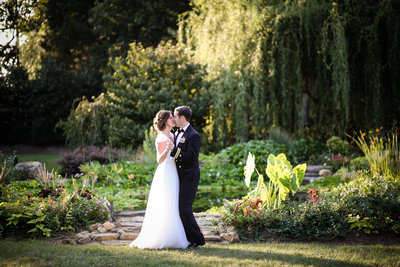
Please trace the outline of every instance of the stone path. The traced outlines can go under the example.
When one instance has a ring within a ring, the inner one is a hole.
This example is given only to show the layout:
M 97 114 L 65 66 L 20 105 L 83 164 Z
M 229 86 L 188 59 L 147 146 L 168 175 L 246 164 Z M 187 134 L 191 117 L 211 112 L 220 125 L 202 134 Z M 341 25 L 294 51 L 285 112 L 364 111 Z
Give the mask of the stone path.
M 79 233 L 75 236 L 78 244 L 93 244 L 116 245 L 127 245 L 139 235 L 144 217 L 144 211 L 134 211 L 124 210 L 122 211 L 116 211 L 114 221 L 113 223 L 96 224 L 90 226 L 89 229 L 91 232 L 87 231 Z M 222 243 L 236 242 L 240 239 L 234 229 L 224 229 L 222 223 L 220 214 L 216 213 L 212 214 L 208 213 L 195 213 L 195 218 L 198 223 L 207 243 L 211 243 L 215 242 Z
M 324 177 L 328 175 L 332 175 L 331 169 L 333 168 L 331 166 L 317 165 L 307 165 L 306 171 L 305 174 L 303 181 L 303 184 L 307 184 Z

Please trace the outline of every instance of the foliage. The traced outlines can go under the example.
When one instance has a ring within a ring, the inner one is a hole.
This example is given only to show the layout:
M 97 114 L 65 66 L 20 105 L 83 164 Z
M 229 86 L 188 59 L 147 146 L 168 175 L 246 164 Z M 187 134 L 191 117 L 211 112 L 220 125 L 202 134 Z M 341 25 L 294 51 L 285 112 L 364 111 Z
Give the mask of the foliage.
M 109 185 L 105 187 L 96 187 L 95 190 L 99 197 L 106 199 L 111 203 L 113 203 L 114 210 L 134 210 L 132 209 L 145 210 L 147 203 L 147 199 L 150 188 L 150 186 L 141 186 L 136 188 L 128 187 L 122 184 L 120 185 Z
M 76 148 L 73 152 L 66 152 L 62 153 L 60 160 L 58 162 L 62 167 L 62 173 L 69 175 L 74 175 L 80 173 L 80 166 L 88 162 L 96 161 L 103 164 L 110 162 L 115 162 L 123 157 L 127 157 L 127 153 L 125 151 L 113 148 L 106 146 L 102 148 L 97 147 L 93 146 L 89 146 L 85 147 L 80 147 Z
M 385 127 L 397 122 L 399 92 L 396 85 L 400 79 L 398 48 L 400 39 L 391 34 L 393 28 L 399 30 L 400 22 L 398 15 L 399 6 L 390 0 L 380 1 L 369 0 L 362 2 L 325 0 L 327 1 L 282 1 L 262 0 L 252 1 L 220 0 L 218 1 L 193 1 L 193 10 L 182 14 L 179 23 L 180 42 L 192 50 L 194 60 L 207 67 L 212 90 L 214 94 L 209 110 L 208 122 L 205 130 L 215 146 L 223 147 L 236 142 L 266 138 L 271 127 L 280 127 L 299 136 L 312 136 L 322 140 L 334 135 L 343 137 L 345 132 L 382 122 Z M 367 82 L 364 77 L 370 77 Z
M 236 227 L 242 240 L 265 240 L 272 235 L 277 235 L 281 238 L 305 240 L 329 240 L 344 236 L 348 231 L 346 220 L 346 215 L 342 213 L 341 207 L 337 203 L 324 201 L 319 201 L 317 205 L 312 200 L 301 202 L 289 200 L 279 209 L 262 209 L 255 212 L 236 212 L 238 203 L 243 202 L 231 202 L 223 214 L 223 219 L 225 223 Z M 252 202 L 245 201 L 251 206 Z
M 216 154 L 211 154 L 206 157 L 200 158 L 202 165 L 200 183 L 203 184 L 216 184 L 223 185 L 225 184 L 243 186 L 243 168 L 246 162 L 246 157 L 250 151 L 255 157 L 255 164 L 264 168 L 267 166 L 267 159 L 270 154 L 278 154 L 286 151 L 286 148 L 282 145 L 277 144 L 275 141 L 269 140 L 252 140 L 245 143 L 239 143 L 223 149 Z
M 358 179 L 354 180 L 346 184 L 339 187 L 339 198 L 349 217 L 348 221 L 351 226 L 356 227 L 367 232 L 387 232 L 394 231 L 393 227 L 395 227 L 398 222 L 400 214 L 400 204 L 399 200 L 400 194 L 400 180 L 398 179 L 393 180 L 389 177 L 363 175 Z
M 31 235 L 39 237 L 50 236 L 60 232 L 71 231 L 75 231 L 78 227 L 86 226 L 92 223 L 104 221 L 108 218 L 109 212 L 105 202 L 95 198 L 88 199 L 87 196 L 83 197 L 77 192 L 72 191 L 66 188 L 59 187 L 55 188 L 44 188 L 39 182 L 33 182 L 36 183 L 35 188 L 28 188 L 12 184 L 0 187 L 0 204 L 0 224 L 4 229 L 3 234 L 9 236 L 14 234 L 20 236 Z
M 64 0 L 6 0 L 0 2 L 0 31 L 7 37 L 6 43 L 0 45 L 0 101 L 2 108 L 0 115 L 0 128 L 5 129 L 0 136 L 4 143 L 30 142 L 36 144 L 51 144 L 64 142 L 60 129 L 54 130 L 56 123 L 67 118 L 69 112 L 84 95 L 88 98 L 104 93 L 103 75 L 111 70 L 107 66 L 109 57 L 125 56 L 131 42 L 142 42 L 145 46 L 156 45 L 162 40 L 167 40 L 175 37 L 177 26 L 177 15 L 189 9 L 189 2 L 184 0 L 168 1 L 151 0 L 145 2 L 138 0 L 128 2 L 119 0 L 96 1 Z
M 310 137 L 306 138 L 299 138 L 291 141 L 287 156 L 290 160 L 296 164 L 300 164 L 308 161 L 311 154 L 312 155 L 316 155 L 321 154 L 324 150 L 324 145 L 320 142 Z
M 348 142 L 344 140 L 343 141 L 340 137 L 334 136 L 333 136 L 326 141 L 326 146 L 328 150 L 331 154 L 335 154 L 348 155 L 350 151 L 350 146 Z
M 350 169 L 354 171 L 355 170 L 368 170 L 369 168 L 369 164 L 366 158 L 366 157 L 361 156 L 359 157 L 353 158 L 350 163 Z
M 145 138 L 144 138 L 142 146 L 137 149 L 134 154 L 133 158 L 136 164 L 151 165 L 155 165 L 157 162 L 157 153 L 155 145 L 155 140 L 157 136 L 157 134 L 152 125 L 146 132 L 145 130 Z
M 86 94 L 89 92 L 84 89 L 89 87 L 83 72 L 69 71 L 64 70 L 66 67 L 64 62 L 59 62 L 51 56 L 47 56 L 41 59 L 41 67 L 35 71 L 35 79 L 29 81 L 29 91 L 25 94 L 21 95 L 25 103 L 26 107 L 24 110 L 27 122 L 25 129 L 29 134 L 25 138 L 24 142 L 33 142 L 37 144 L 45 144 L 60 143 L 63 141 L 61 129 L 55 127 L 60 119 L 65 119 L 70 111 L 73 102 L 76 98 L 80 98 L 82 94 Z
M 194 112 L 190 123 L 196 128 L 201 129 L 205 112 L 205 108 L 208 104 L 207 92 L 203 78 L 205 74 L 204 69 L 197 64 L 190 63 L 187 52 L 182 47 L 174 45 L 170 42 L 162 42 L 155 48 L 145 48 L 139 43 L 132 43 L 127 56 L 114 58 L 110 63 L 114 73 L 105 77 L 106 81 L 107 95 L 108 108 L 107 113 L 110 118 L 109 133 L 109 142 L 112 146 L 123 147 L 136 147 L 144 141 L 144 131 L 148 129 L 156 113 L 161 109 L 170 110 L 177 106 L 185 104 L 190 106 Z
M 317 206 L 314 201 L 299 202 L 301 203 L 291 202 L 284 206 L 282 210 L 277 211 L 278 223 L 274 225 L 273 223 L 268 228 L 270 232 L 277 233 L 284 238 L 292 238 L 304 240 L 313 240 L 317 239 L 324 240 L 331 240 L 336 238 L 345 236 L 348 231 L 347 225 L 345 219 L 346 215 L 344 214 L 341 206 L 334 202 L 326 201 L 319 201 Z
M 29 121 L 27 117 L 30 117 L 27 111 L 29 108 L 29 104 L 27 103 L 25 95 L 29 95 L 31 89 L 31 85 L 28 79 L 28 76 L 25 70 L 21 67 L 13 67 L 8 70 L 7 76 L 0 72 L 0 101 L 1 105 L 0 118 L 0 128 L 5 130 L 0 131 L 0 138 L 3 143 L 13 144 L 18 142 L 23 139 L 27 139 L 30 135 L 29 130 Z
M 246 184 L 249 188 L 251 176 L 255 169 L 258 174 L 258 180 L 256 189 L 248 193 L 248 198 L 251 199 L 259 198 L 263 201 L 262 207 L 264 207 L 268 210 L 273 209 L 279 209 L 282 202 L 286 199 L 290 192 L 295 193 L 301 185 L 305 174 L 306 164 L 298 165 L 294 169 L 283 153 L 279 154 L 277 157 L 272 154 L 268 155 L 268 164 L 265 172 L 270 180 L 267 186 L 264 182 L 263 174 L 262 176 L 255 167 L 255 159 L 249 151 L 248 159 L 245 168 Z
M 307 162 L 307 163 L 317 165 L 323 165 L 328 167 L 326 168 L 331 168 L 334 173 L 336 171 L 343 167 L 347 167 L 350 165 L 351 161 L 352 160 L 350 156 L 344 156 L 341 154 L 336 155 L 332 154 L 322 153 L 324 154 L 316 155 L 312 154 Z
M 79 179 L 87 179 L 91 180 L 93 184 L 97 183 L 105 185 L 122 185 L 125 187 L 136 188 L 150 184 L 152 180 L 155 169 L 155 165 L 135 165 L 129 161 L 121 161 L 113 163 L 103 164 L 99 162 L 91 162 L 81 166 L 81 170 L 84 174 Z
M 218 207 L 229 199 L 238 199 L 243 197 L 246 193 L 246 188 L 233 186 L 228 184 L 223 186 L 207 185 L 203 185 L 199 186 L 192 208 L 194 212 L 201 212 Z
M 11 155 L 6 156 L 5 154 L 4 156 L 0 150 L 0 184 L 7 184 L 13 181 L 26 180 L 27 178 L 26 172 L 19 170 L 15 169 L 15 166 L 18 162 L 18 157 L 15 153 L 15 152 Z
M 263 176 L 259 174 L 259 180 L 258 189 L 249 193 L 247 197 L 239 201 L 235 200 L 228 203 L 227 207 L 222 210 L 224 220 L 226 224 L 236 226 L 242 238 L 253 240 L 265 239 L 272 234 L 276 234 L 280 237 L 305 240 L 320 239 L 329 239 L 341 237 L 351 230 L 363 231 L 368 234 L 382 232 L 398 233 L 400 218 L 400 182 L 399 177 L 389 172 L 375 177 L 367 172 L 359 172 L 352 180 L 344 179 L 338 175 L 323 178 L 302 188 L 302 192 L 308 189 L 308 199 L 304 200 L 293 197 L 285 200 L 284 205 L 264 205 L 270 200 L 279 201 L 274 191 L 263 183 Z M 285 166 L 286 157 L 279 161 L 273 155 L 269 155 L 269 164 L 266 171 L 270 178 L 270 182 L 276 183 L 278 177 L 282 177 L 292 168 Z M 245 169 L 246 185 L 250 184 L 249 178 L 254 169 L 254 157 L 250 155 Z M 248 204 L 243 204 L 258 198 L 262 200 L 255 214 L 249 212 Z M 293 184 L 296 189 L 300 184 L 287 182 L 278 185 L 288 187 Z M 264 197 L 260 192 L 263 187 Z M 317 191 L 315 187 L 323 189 Z
M 326 190 L 334 189 L 336 188 L 340 185 L 350 181 L 348 178 L 342 179 L 340 175 L 334 174 L 336 175 L 328 176 L 324 177 L 316 180 L 311 183 L 308 184 L 301 187 L 299 191 L 309 190 L 312 189 L 316 189 L 321 190 L 319 189 Z
M 362 151 L 369 164 L 370 170 L 373 176 L 383 175 L 388 176 L 400 176 L 400 148 L 398 144 L 398 133 L 396 132 L 389 136 L 385 137 L 371 136 L 367 140 L 363 137 L 366 135 L 360 132 L 360 135 L 353 138 L 355 142 Z
M 36 1 L 30 0 L 5 0 L 0 3 L 0 23 L 1 27 L 0 30 L 3 33 L 7 33 L 8 40 L 0 45 L 0 68 L 3 72 L 4 69 L 8 70 L 14 67 L 20 67 L 18 57 L 20 41 L 23 32 L 26 32 L 42 21 L 39 16 L 35 16 L 31 13 L 32 9 L 38 5 Z
M 108 120 L 105 109 L 106 102 L 103 94 L 101 94 L 96 98 L 92 97 L 93 102 L 89 102 L 84 96 L 75 109 L 71 111 L 66 121 L 60 121 L 56 126 L 62 127 L 66 138 L 66 142 L 70 148 L 83 147 L 91 145 L 96 146 L 107 145 L 107 134 L 109 121 Z
M 264 202 L 262 199 L 258 198 L 251 199 L 247 198 L 242 198 L 244 199 L 233 201 L 228 201 L 226 204 L 227 209 L 224 217 L 224 221 L 240 229 L 244 229 L 253 223 L 254 224 L 257 220 L 261 220 L 260 217 L 265 214 L 268 210 L 261 208 L 264 206 Z
M 89 20 L 93 28 L 93 32 L 98 36 L 99 44 L 105 47 L 105 51 L 114 44 L 118 44 L 125 51 L 129 49 L 128 45 L 134 41 L 142 42 L 145 47 L 153 46 L 157 46 L 161 40 L 172 39 L 175 35 L 177 27 L 176 23 L 177 15 L 189 9 L 189 2 L 182 0 L 168 1 L 150 0 L 145 2 L 138 0 L 128 2 L 121 0 L 107 0 L 105 1 L 96 1 L 93 6 Z

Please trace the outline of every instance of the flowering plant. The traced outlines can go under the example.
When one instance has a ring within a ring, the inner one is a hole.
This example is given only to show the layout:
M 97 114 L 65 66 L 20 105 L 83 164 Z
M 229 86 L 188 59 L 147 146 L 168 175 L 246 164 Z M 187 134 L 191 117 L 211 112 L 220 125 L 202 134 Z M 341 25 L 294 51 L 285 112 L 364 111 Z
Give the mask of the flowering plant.
M 83 197 L 79 197 L 77 204 L 73 206 L 72 212 L 74 216 L 79 218 L 86 225 L 96 222 L 102 222 L 108 219 L 109 213 L 109 208 L 105 205 L 104 201 L 97 198 L 90 199 Z
M 317 190 L 314 188 L 310 189 L 308 191 L 308 196 L 310 200 L 315 204 L 313 205 L 317 205 L 319 200 L 319 196 Z
M 252 221 L 252 219 L 264 215 L 266 210 L 263 207 L 264 201 L 259 198 L 250 199 L 246 196 L 244 199 L 238 200 L 234 200 L 225 204 L 226 209 L 225 210 L 224 218 L 225 222 L 236 227 L 243 227 L 249 224 L 249 221 Z
M 12 184 L 4 186 L 0 186 L 0 223 L 3 234 L 10 235 L 22 235 L 31 234 L 35 236 L 50 236 L 54 233 L 66 231 L 73 231 L 79 227 L 88 225 L 95 222 L 103 222 L 108 219 L 109 211 L 106 201 L 96 198 L 96 195 L 90 194 L 90 199 L 82 193 L 88 194 L 88 192 L 72 191 L 67 188 L 58 187 L 48 188 L 41 186 L 37 188 L 28 189 L 17 184 Z

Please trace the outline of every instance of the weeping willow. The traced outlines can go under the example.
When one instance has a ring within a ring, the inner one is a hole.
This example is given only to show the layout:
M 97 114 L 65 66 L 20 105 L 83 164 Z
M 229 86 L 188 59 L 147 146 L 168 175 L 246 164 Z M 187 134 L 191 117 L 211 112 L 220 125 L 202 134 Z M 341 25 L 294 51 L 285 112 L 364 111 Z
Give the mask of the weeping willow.
M 364 2 L 347 0 L 342 1 L 300 0 L 296 1 L 252 0 L 192 0 L 193 10 L 181 15 L 179 23 L 179 41 L 191 51 L 195 61 L 207 67 L 213 97 L 205 130 L 209 135 L 211 141 L 222 146 L 255 138 L 266 138 L 269 128 L 279 126 L 298 136 L 310 135 L 322 139 L 334 135 L 344 136 L 346 132 L 367 127 L 374 127 L 384 119 L 387 124 L 396 123 L 395 118 L 400 114 L 399 101 L 392 98 L 398 96 L 399 68 L 399 31 L 398 4 L 389 0 L 378 1 L 370 0 Z M 390 112 L 390 116 L 382 116 Z M 384 104 L 389 100 L 389 105 Z

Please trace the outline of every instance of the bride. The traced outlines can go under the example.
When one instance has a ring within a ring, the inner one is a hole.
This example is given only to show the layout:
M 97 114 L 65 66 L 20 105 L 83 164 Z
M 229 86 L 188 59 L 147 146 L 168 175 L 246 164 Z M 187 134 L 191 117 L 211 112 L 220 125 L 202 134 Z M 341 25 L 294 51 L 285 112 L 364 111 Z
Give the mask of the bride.
M 174 136 L 170 131 L 175 126 L 175 122 L 170 111 L 164 110 L 160 110 L 156 115 L 153 121 L 153 124 L 158 133 L 155 143 L 157 151 L 157 158 L 158 166 L 153 179 L 149 195 L 144 219 L 140 234 L 130 245 L 130 247 L 134 246 L 140 248 L 158 249 L 167 248 L 187 248 L 189 244 L 179 215 L 179 209 L 178 205 L 179 197 L 179 181 L 175 162 L 174 158 L 170 156 L 170 152 L 174 147 Z

